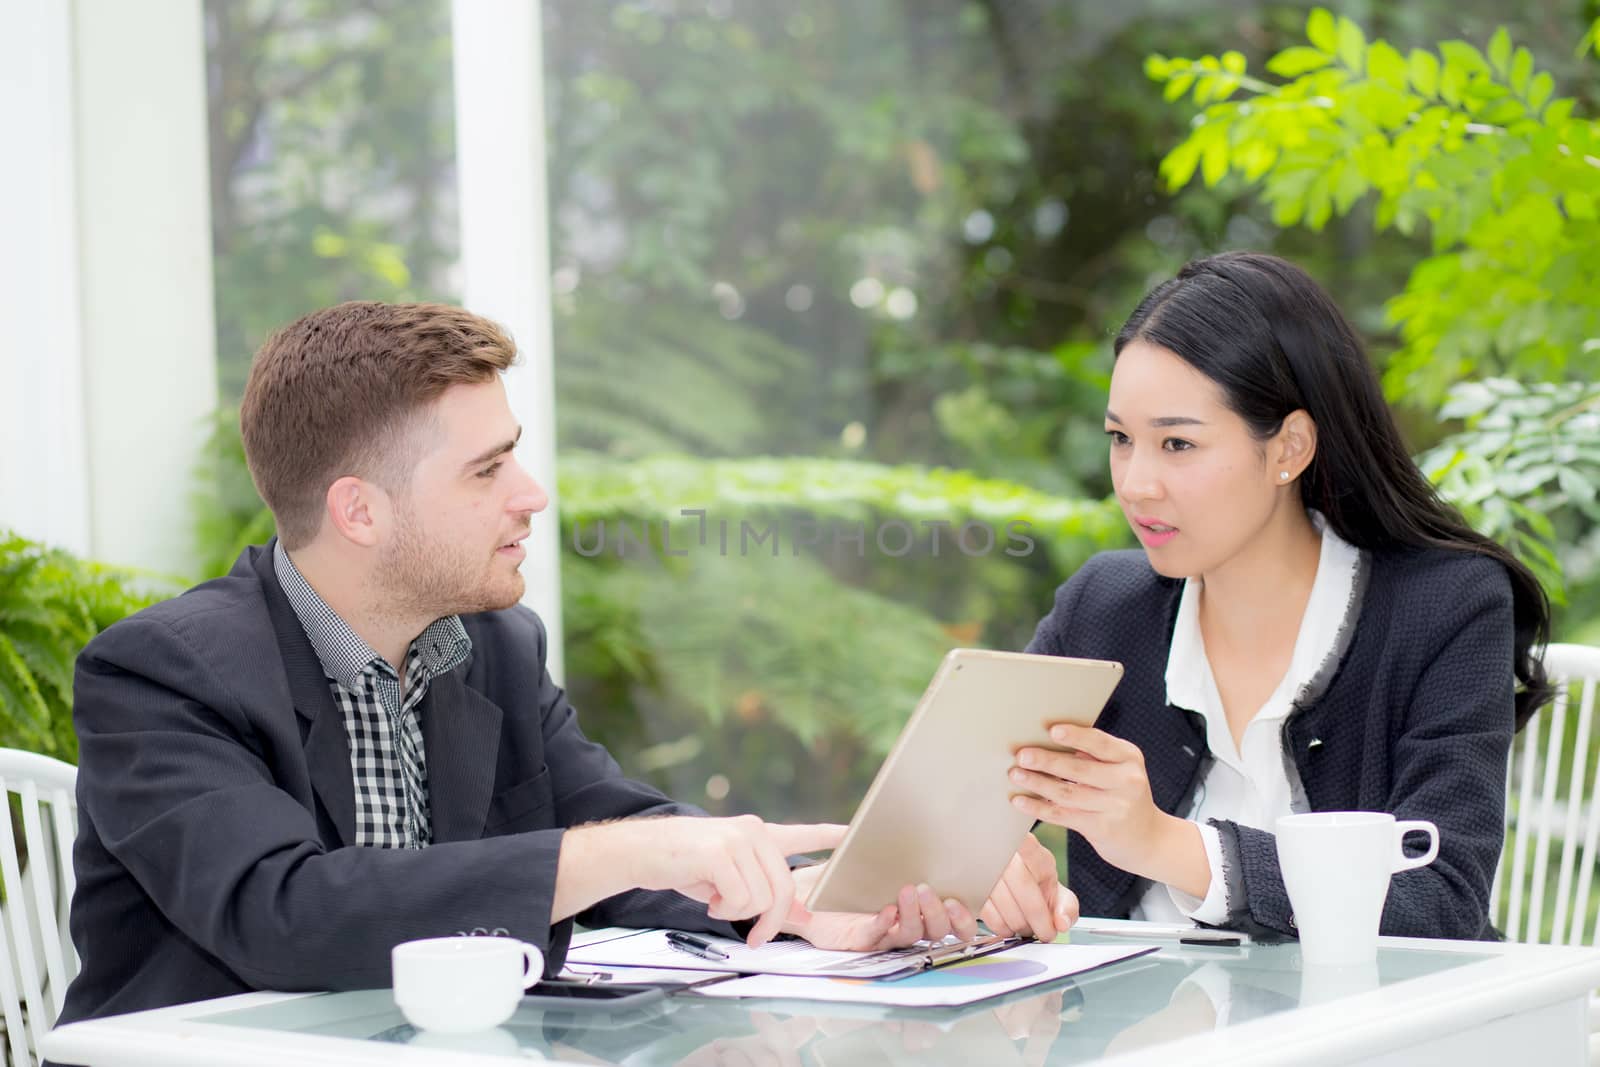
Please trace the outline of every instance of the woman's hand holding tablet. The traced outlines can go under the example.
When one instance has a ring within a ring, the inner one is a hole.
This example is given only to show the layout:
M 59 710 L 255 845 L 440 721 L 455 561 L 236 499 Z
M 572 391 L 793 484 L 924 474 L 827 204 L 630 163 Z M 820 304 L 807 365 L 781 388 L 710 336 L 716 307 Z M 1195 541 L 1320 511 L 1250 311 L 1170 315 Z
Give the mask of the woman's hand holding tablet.
M 805 905 L 813 912 L 878 913 L 908 885 L 927 885 L 938 901 L 956 900 L 972 915 L 981 912 L 1028 834 L 1034 819 L 1010 803 L 1017 790 L 1006 778 L 1019 750 L 1026 747 L 1062 748 L 1050 739 L 1050 724 L 1064 722 L 1092 725 L 1121 676 L 1122 666 L 1114 662 L 957 648 L 946 657 L 859 806 L 843 843 L 828 863 Z M 1035 926 L 1018 908 L 1010 918 Z

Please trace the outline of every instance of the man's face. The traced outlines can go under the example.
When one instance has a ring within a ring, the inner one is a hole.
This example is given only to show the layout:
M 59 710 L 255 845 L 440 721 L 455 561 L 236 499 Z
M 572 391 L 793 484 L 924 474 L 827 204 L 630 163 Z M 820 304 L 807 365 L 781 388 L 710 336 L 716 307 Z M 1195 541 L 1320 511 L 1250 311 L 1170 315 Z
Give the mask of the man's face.
M 527 553 L 521 542 L 529 535 L 531 517 L 549 504 L 546 492 L 517 462 L 513 450 L 521 433 L 498 377 L 486 383 L 452 386 L 440 397 L 418 431 L 428 438 L 406 491 L 393 495 L 393 530 L 383 549 L 377 580 L 390 604 L 402 612 L 438 617 L 510 607 L 520 600 L 526 583 L 518 570 Z

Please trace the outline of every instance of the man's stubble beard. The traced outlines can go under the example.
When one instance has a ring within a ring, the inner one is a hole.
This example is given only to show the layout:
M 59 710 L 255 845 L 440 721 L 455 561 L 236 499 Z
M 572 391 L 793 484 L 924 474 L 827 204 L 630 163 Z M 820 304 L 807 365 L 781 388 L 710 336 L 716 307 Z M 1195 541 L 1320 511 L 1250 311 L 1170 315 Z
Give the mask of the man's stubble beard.
M 518 570 L 507 574 L 502 588 L 496 588 L 490 562 L 468 560 L 457 546 L 429 541 L 409 511 L 397 525 L 395 538 L 383 552 L 375 582 L 380 592 L 378 603 L 389 606 L 389 613 L 402 617 L 427 617 L 430 621 L 447 616 L 499 610 L 519 603 L 525 584 Z

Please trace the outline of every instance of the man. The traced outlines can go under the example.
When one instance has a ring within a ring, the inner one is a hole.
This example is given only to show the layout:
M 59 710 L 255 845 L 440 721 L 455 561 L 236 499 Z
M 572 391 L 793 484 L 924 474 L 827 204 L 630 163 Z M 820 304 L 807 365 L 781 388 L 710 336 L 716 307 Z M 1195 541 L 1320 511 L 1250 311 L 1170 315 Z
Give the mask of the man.
M 708 818 L 625 776 L 604 749 L 584 738 L 565 696 L 546 673 L 544 628 L 521 606 L 523 543 L 548 497 L 513 457 L 519 434 L 500 379 L 516 355 L 511 340 L 492 323 L 450 306 L 348 303 L 305 316 L 268 340 L 254 361 L 240 415 L 251 476 L 278 523 L 278 538 L 245 551 L 230 573 L 111 627 L 86 648 L 76 668 L 75 712 L 81 755 L 72 932 L 84 966 L 67 993 L 64 1021 L 260 989 L 333 990 L 388 985 L 390 947 L 404 940 L 466 931 L 503 932 L 541 945 L 551 974 L 562 966 L 574 916 L 589 924 L 660 925 L 746 935 L 753 945 L 789 931 L 830 947 L 865 948 L 975 930 L 973 916 L 910 886 L 878 915 L 811 915 L 798 903 L 816 874 L 791 872 L 785 856 L 836 846 L 843 827 L 769 825 L 754 817 Z M 1076 912 L 1045 851 L 1034 843 L 1016 857 L 985 918 L 1052 937 Z

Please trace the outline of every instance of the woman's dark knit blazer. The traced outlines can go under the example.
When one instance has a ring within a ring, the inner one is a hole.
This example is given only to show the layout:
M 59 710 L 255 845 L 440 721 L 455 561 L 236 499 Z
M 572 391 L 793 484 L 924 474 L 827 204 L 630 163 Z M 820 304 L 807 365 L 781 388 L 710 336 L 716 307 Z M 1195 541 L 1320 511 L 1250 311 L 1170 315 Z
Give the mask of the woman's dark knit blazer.
M 1508 752 L 1513 733 L 1513 623 L 1510 579 L 1502 565 L 1486 556 L 1442 550 L 1363 551 L 1345 620 L 1330 657 L 1299 696 L 1281 729 L 1291 785 L 1310 810 L 1373 810 L 1436 823 L 1440 836 L 1440 853 L 1431 865 L 1394 876 L 1382 918 L 1384 934 L 1457 938 L 1493 938 L 1487 903 L 1504 835 L 1503 814 Z M 1165 703 L 1165 672 L 1183 581 L 1158 576 L 1141 550 L 1097 554 L 1057 591 L 1054 609 L 1039 623 L 1029 652 L 1121 661 L 1126 673 L 1096 725 L 1137 744 L 1144 756 L 1154 801 L 1165 813 L 1186 814 L 1210 759 L 1202 716 Z M 1294 936 L 1294 923 L 1271 832 L 1213 819 L 1221 835 L 1230 926 L 1267 937 Z M 1149 883 L 1103 861 L 1079 834 L 1068 833 L 1068 875 L 1086 916 L 1127 917 Z

